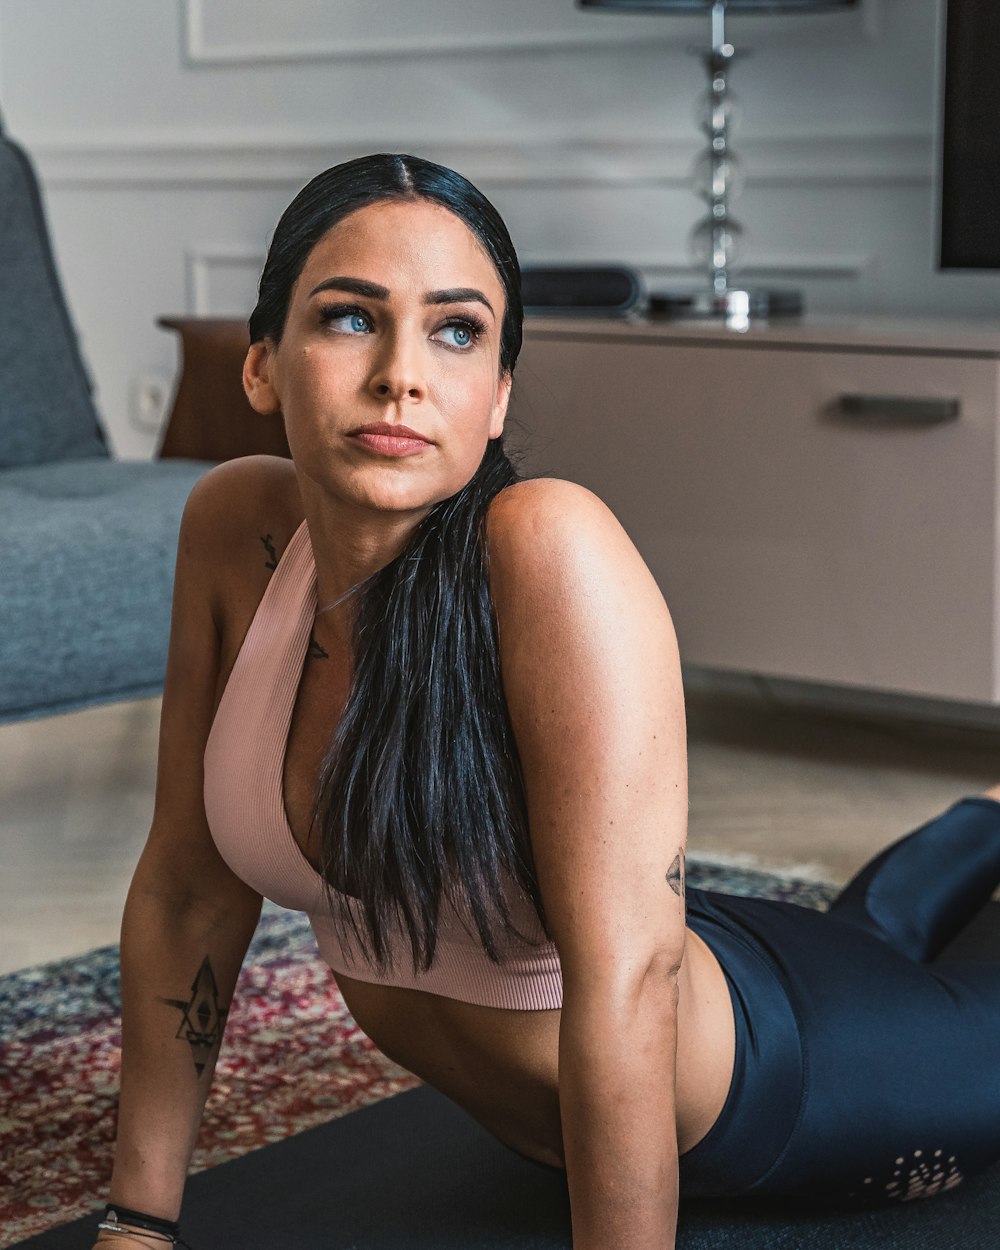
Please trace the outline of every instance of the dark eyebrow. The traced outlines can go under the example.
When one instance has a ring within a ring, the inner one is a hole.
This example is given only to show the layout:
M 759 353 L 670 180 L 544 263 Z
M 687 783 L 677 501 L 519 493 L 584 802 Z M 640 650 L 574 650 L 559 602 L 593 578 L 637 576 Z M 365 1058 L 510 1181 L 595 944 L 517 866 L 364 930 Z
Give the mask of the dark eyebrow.
M 325 280 L 316 286 L 310 293 L 310 298 L 320 292 L 326 290 L 339 290 L 381 301 L 388 300 L 390 292 L 387 288 L 365 280 L 344 276 L 337 276 Z M 495 316 L 494 310 L 484 293 L 475 288 L 449 288 L 426 293 L 423 300 L 426 305 L 448 304 L 472 301 L 482 303 Z
M 474 288 L 452 288 L 427 293 L 424 298 L 424 303 L 429 305 L 434 304 L 445 304 L 471 301 L 482 303 L 495 316 L 493 307 L 482 292 Z
M 374 299 L 383 301 L 389 298 L 389 289 L 364 280 L 343 276 L 328 278 L 316 286 L 310 293 L 310 297 L 324 290 L 341 290 Z

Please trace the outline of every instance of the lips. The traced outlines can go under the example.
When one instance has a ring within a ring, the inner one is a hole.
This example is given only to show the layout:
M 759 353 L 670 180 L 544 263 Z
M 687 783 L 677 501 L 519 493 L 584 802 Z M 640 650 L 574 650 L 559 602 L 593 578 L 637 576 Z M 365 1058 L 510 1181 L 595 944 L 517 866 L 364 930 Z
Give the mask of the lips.
M 426 443 L 433 442 L 429 438 L 414 430 L 404 425 L 385 422 L 378 422 L 364 425 L 356 428 L 350 432 L 350 436 L 364 434 L 381 435 L 396 439 L 411 439 Z
M 382 424 L 373 426 L 363 426 L 350 436 L 352 441 L 376 455 L 393 457 L 422 455 L 432 445 L 430 440 L 405 425 L 392 425 Z M 389 434 L 385 434 L 384 430 L 390 430 Z

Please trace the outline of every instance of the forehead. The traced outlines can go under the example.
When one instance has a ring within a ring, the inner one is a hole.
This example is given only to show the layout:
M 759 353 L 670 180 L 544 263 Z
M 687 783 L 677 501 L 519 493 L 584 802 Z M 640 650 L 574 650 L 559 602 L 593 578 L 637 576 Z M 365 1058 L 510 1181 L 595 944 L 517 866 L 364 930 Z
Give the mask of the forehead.
M 335 272 L 369 280 L 393 289 L 402 280 L 420 281 L 427 289 L 474 285 L 502 298 L 502 284 L 493 262 L 477 237 L 457 215 L 441 205 L 424 200 L 379 202 L 356 210 L 336 224 L 317 242 L 307 259 L 302 276 L 328 276 Z

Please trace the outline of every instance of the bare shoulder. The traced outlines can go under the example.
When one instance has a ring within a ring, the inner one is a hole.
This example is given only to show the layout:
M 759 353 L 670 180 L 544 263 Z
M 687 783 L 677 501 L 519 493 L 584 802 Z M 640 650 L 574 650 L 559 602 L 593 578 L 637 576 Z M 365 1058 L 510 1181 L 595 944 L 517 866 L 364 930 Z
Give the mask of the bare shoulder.
M 222 626 L 234 605 L 259 596 L 303 515 L 294 468 L 290 460 L 275 456 L 255 455 L 223 462 L 210 469 L 197 482 L 188 499 L 181 528 L 180 555 L 198 565 L 199 576 L 211 600 L 216 621 Z
M 603 534 L 625 536 L 624 531 L 611 509 L 593 492 L 580 484 L 561 478 L 534 478 L 518 482 L 500 491 L 490 503 L 486 518 L 486 535 L 491 564 L 498 564 L 501 572 L 512 571 L 505 567 L 510 561 L 539 563 L 567 553 L 566 547 L 577 542 L 585 544 Z
M 540 477 L 521 480 L 501 490 L 490 502 L 487 525 L 501 525 L 536 514 L 557 513 L 566 508 L 579 509 L 595 513 L 602 512 L 614 516 L 600 498 L 586 487 L 572 481 L 555 477 Z
M 611 508 L 595 493 L 578 483 L 558 478 L 527 479 L 504 489 L 491 501 L 485 524 L 490 573 L 490 588 L 499 614 L 520 605 L 520 615 L 532 611 L 539 599 L 551 606 L 554 600 L 565 598 L 583 607 L 587 598 L 599 594 L 633 602 L 638 609 L 644 603 L 666 609 L 662 594 L 637 548 Z
M 197 482 L 190 495 L 187 509 L 192 524 L 206 527 L 209 532 L 226 537 L 232 528 L 279 508 L 293 511 L 298 494 L 294 469 L 290 460 L 272 455 L 254 455 L 229 460 L 213 466 Z

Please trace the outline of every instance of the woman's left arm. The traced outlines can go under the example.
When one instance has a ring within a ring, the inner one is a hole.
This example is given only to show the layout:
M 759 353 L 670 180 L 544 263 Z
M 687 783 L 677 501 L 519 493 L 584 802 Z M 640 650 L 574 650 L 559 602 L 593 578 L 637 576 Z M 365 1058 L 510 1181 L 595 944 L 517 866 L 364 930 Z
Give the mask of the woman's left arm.
M 678 1192 L 675 1086 L 678 980 L 685 940 L 684 863 L 687 817 L 686 736 L 679 655 L 669 611 L 651 573 L 613 513 L 590 490 L 559 479 L 534 479 L 509 487 L 492 503 L 487 525 L 491 591 L 496 609 L 503 683 L 524 775 L 533 851 L 542 899 L 564 973 L 559 1052 L 559 1094 L 575 1250 L 670 1250 L 675 1240 Z

